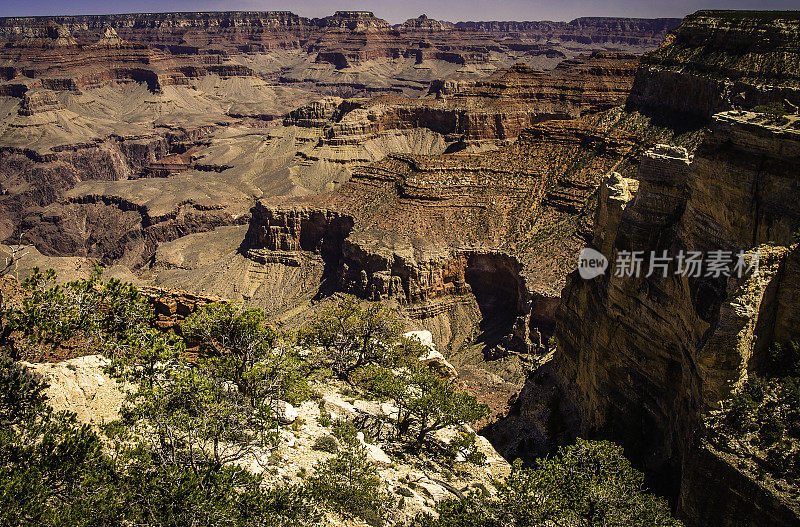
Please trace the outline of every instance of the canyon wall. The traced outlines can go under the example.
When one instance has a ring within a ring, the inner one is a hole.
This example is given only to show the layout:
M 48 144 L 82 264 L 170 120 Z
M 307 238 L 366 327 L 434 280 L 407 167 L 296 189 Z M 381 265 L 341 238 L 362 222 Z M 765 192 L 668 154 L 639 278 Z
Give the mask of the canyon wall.
M 593 195 L 601 177 L 613 167 L 621 169 L 634 159 L 642 140 L 637 136 L 614 128 L 602 129 L 584 120 L 554 120 L 538 124 L 520 133 L 515 143 L 481 154 L 422 156 L 391 154 L 381 161 L 355 170 L 350 180 L 332 193 L 302 200 L 291 206 L 261 200 L 252 210 L 249 230 L 240 251 L 254 261 L 282 262 L 299 267 L 305 264 L 307 252 L 320 255 L 326 263 L 318 294 L 346 292 L 368 299 L 395 302 L 408 317 L 433 332 L 438 344 L 453 353 L 455 363 L 474 363 L 514 356 L 527 360 L 545 353 L 563 281 L 583 242 L 591 216 Z M 293 118 L 310 120 L 335 112 L 330 106 L 318 105 L 294 114 Z
M 616 52 L 597 52 L 563 61 L 551 72 L 535 71 L 521 62 L 484 80 L 444 82 L 431 87 L 437 99 L 417 99 L 382 96 L 363 101 L 346 100 L 338 103 L 329 98 L 324 109 L 319 103 L 290 112 L 284 123 L 311 126 L 325 125 L 324 120 L 330 121 L 324 136 L 324 144 L 338 145 L 362 141 L 382 131 L 425 128 L 463 142 L 514 139 L 525 129 L 539 122 L 557 118 L 577 118 L 584 114 L 602 111 L 624 103 L 632 84 L 637 64 L 636 55 Z
M 573 118 L 621 104 L 632 82 L 637 53 L 654 45 L 675 21 L 652 24 L 648 21 L 585 21 L 579 24 L 529 24 L 523 35 L 512 35 L 501 29 L 459 28 L 423 19 L 396 29 L 367 11 L 342 11 L 325 18 L 310 20 L 285 12 L 184 13 L 14 18 L 0 19 L 0 173 L 7 176 L 0 189 L 0 239 L 25 238 L 47 255 L 82 255 L 139 266 L 153 256 L 157 244 L 180 236 L 240 222 L 256 198 L 305 195 L 333 189 L 349 178 L 353 170 L 392 153 L 434 154 L 459 151 L 479 152 L 515 139 L 526 127 L 549 118 Z M 428 96 L 416 99 L 393 96 L 337 103 L 337 111 L 321 119 L 293 118 L 294 111 L 278 126 L 289 110 L 318 99 L 324 92 L 348 96 L 382 93 Z M 154 178 L 149 182 L 131 183 L 138 178 Z M 528 41 L 540 30 L 535 44 Z
M 800 101 L 797 89 L 800 85 L 800 16 L 797 11 L 751 12 L 699 11 L 686 17 L 680 27 L 670 34 L 658 48 L 644 55 L 628 101 L 629 107 L 656 111 L 665 118 L 680 119 L 688 116 L 707 121 L 716 113 L 733 109 L 748 109 L 768 102 L 787 100 L 796 106 Z
M 670 145 L 659 145 L 641 153 L 637 164 L 608 172 L 599 185 L 593 226 L 583 239 L 610 262 L 601 275 L 585 280 L 577 270 L 568 275 L 555 315 L 554 348 L 551 359 L 531 373 L 509 417 L 491 426 L 496 447 L 514 452 L 541 452 L 576 436 L 608 438 L 623 445 L 628 456 L 648 474 L 648 484 L 671 498 L 686 525 L 799 525 L 800 515 L 795 497 L 778 483 L 759 480 L 735 457 L 704 442 L 701 414 L 715 409 L 763 363 L 770 344 L 797 339 L 796 234 L 800 217 L 794 198 L 800 184 L 800 118 L 793 114 L 799 91 L 796 78 L 799 17 L 795 13 L 707 12 L 692 14 L 659 48 L 642 57 L 625 110 L 648 118 L 651 126 L 662 126 L 703 139 Z M 761 104 L 783 103 L 789 115 L 777 117 L 751 111 Z M 700 274 L 687 273 L 685 256 L 697 250 L 703 255 Z M 710 271 L 714 255 L 731 258 L 730 274 Z M 624 269 L 625 257 L 641 256 L 641 273 Z M 651 253 L 670 262 L 648 273 Z
M 767 516 L 779 525 L 796 525 L 799 519 L 775 499 L 765 499 L 748 507 L 733 504 L 726 495 L 752 484 L 745 474 L 727 478 L 712 500 L 705 491 L 720 474 L 706 474 L 699 466 L 711 466 L 713 455 L 695 443 L 701 412 L 716 406 L 747 378 L 748 370 L 774 339 L 778 297 L 795 297 L 795 282 L 787 279 L 787 251 L 800 224 L 800 213 L 794 203 L 800 165 L 800 138 L 793 117 L 781 125 L 771 125 L 764 116 L 739 111 L 716 115 L 710 132 L 691 158 L 684 150 L 659 146 L 644 155 L 635 178 L 639 188 L 620 177 L 608 179 L 595 226 L 594 245 L 611 261 L 606 273 L 588 281 L 573 273 L 569 276 L 557 315 L 553 364 L 565 394 L 579 416 L 579 434 L 615 439 L 651 476 L 652 483 L 675 497 L 680 489 L 680 512 L 688 525 L 704 525 L 710 506 L 716 510 L 715 521 L 724 525 L 757 525 Z M 713 250 L 734 256 L 742 250 L 751 264 L 754 252 L 760 254 L 758 271 L 728 277 L 702 271 L 701 276 L 683 275 L 676 267 L 680 254 L 701 250 L 707 262 Z M 646 271 L 648 254 L 666 255 L 671 263 L 665 276 L 660 269 L 650 276 L 620 274 L 619 255 L 631 251 L 642 251 Z M 797 331 L 782 324 L 783 339 L 797 338 Z M 729 503 L 735 514 L 711 503 Z
M 498 34 L 513 34 L 545 40 L 584 43 L 630 44 L 647 48 L 656 47 L 667 31 L 679 25 L 680 19 L 581 18 L 568 22 L 460 22 L 455 24 L 448 22 L 431 20 L 423 16 L 393 27 L 369 11 L 339 11 L 328 17 L 309 19 L 287 11 L 242 11 L 238 12 L 200 12 L 34 17 L 12 17 L 0 19 L 0 36 L 7 38 L 22 38 L 30 28 L 50 24 L 57 24 L 80 38 L 90 38 L 102 33 L 108 27 L 115 27 L 122 38 L 134 41 L 159 44 L 176 49 L 196 50 L 201 40 L 210 41 L 229 50 L 258 46 L 261 50 L 277 47 L 300 47 L 302 39 L 310 32 L 323 30 L 347 30 L 352 32 L 421 33 L 439 33 L 453 39 L 465 34 L 467 40 L 475 35 Z

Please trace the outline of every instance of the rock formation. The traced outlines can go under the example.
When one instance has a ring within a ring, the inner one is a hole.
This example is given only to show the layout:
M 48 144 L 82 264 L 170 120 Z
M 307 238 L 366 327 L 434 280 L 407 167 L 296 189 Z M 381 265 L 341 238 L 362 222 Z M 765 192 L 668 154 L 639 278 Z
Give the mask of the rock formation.
M 510 472 L 510 464 L 499 455 L 485 438 L 476 435 L 476 450 L 486 457 L 482 464 L 469 463 L 462 459 L 455 462 L 458 472 L 451 471 L 439 463 L 420 462 L 416 456 L 398 455 L 396 443 L 392 444 L 388 436 L 392 417 L 383 411 L 386 405 L 374 400 L 344 396 L 345 386 L 335 381 L 313 385 L 321 397 L 320 401 L 309 400 L 295 407 L 283 401 L 275 401 L 282 424 L 293 427 L 279 427 L 276 447 L 257 449 L 239 462 L 246 469 L 263 474 L 268 483 L 282 485 L 299 482 L 303 475 L 313 471 L 315 464 L 333 458 L 340 445 L 332 435 L 331 415 L 343 420 L 375 423 L 369 430 L 375 434 L 368 442 L 360 431 L 357 438 L 364 448 L 368 461 L 376 465 L 382 484 L 391 495 L 402 499 L 402 505 L 393 511 L 391 524 L 405 524 L 421 512 L 431 513 L 436 503 L 470 491 L 493 492 L 491 482 L 504 477 Z M 103 370 L 111 362 L 98 354 L 54 363 L 24 364 L 43 377 L 49 385 L 45 392 L 54 410 L 75 412 L 79 423 L 97 427 L 118 420 L 126 392 L 134 387 L 120 385 Z M 438 429 L 433 440 L 440 446 L 447 447 L 461 429 L 472 432 L 468 425 Z M 335 450 L 319 449 L 318 442 L 323 437 L 335 445 Z M 323 525 L 345 525 L 345 521 L 327 518 Z
M 119 419 L 119 413 L 125 398 L 125 388 L 103 371 L 111 362 L 101 355 L 89 355 L 55 363 L 22 363 L 41 376 L 49 385 L 45 392 L 51 407 L 56 411 L 67 411 L 75 413 L 79 422 L 99 426 L 112 422 Z
M 389 29 L 390 25 L 385 20 L 375 17 L 374 13 L 369 11 L 337 11 L 331 16 L 316 20 L 318 27 L 325 28 L 344 29 L 355 32 L 364 32 L 370 30 L 384 30 Z
M 132 43 L 121 39 L 113 27 L 106 27 L 98 40 L 87 43 L 76 41 L 63 26 L 48 26 L 44 28 L 32 27 L 31 34 L 38 36 L 12 40 L 0 53 L 0 59 L 7 82 L 0 89 L 7 93 L 15 86 L 23 91 L 40 86 L 56 90 L 79 91 L 103 86 L 111 82 L 144 82 L 152 92 L 161 92 L 164 86 L 188 84 L 188 77 L 196 77 L 213 73 L 229 76 L 253 74 L 251 70 L 243 65 L 221 60 L 220 56 L 209 56 L 199 59 L 188 56 L 180 57 L 167 54 L 138 43 Z
M 638 137 L 614 129 L 601 132 L 585 121 L 562 120 L 539 124 L 521 134 L 515 143 L 494 152 L 424 157 L 394 155 L 359 170 L 334 193 L 304 200 L 304 208 L 271 205 L 264 199 L 252 210 L 249 230 L 241 249 L 246 254 L 263 260 L 269 254 L 295 253 L 294 261 L 299 262 L 307 251 L 320 255 L 326 264 L 320 288 L 323 292 L 345 291 L 370 299 L 387 299 L 403 305 L 409 315 L 434 333 L 436 342 L 453 351 L 474 345 L 471 327 L 481 319 L 487 322 L 479 339 L 481 362 L 485 354 L 503 356 L 511 350 L 539 354 L 547 347 L 539 329 L 551 327 L 561 285 L 586 235 L 592 195 L 603 174 L 633 156 L 639 142 Z
M 669 35 L 660 47 L 644 56 L 628 102 L 633 107 L 651 109 L 667 115 L 683 114 L 706 121 L 717 112 L 735 109 L 749 109 L 765 103 L 787 99 L 794 104 L 800 102 L 797 89 L 800 85 L 800 16 L 797 11 L 755 12 L 744 16 L 738 12 L 699 11 L 686 18 L 679 28 Z
M 409 19 L 399 26 L 399 31 L 438 31 L 455 28 L 455 24 L 451 22 L 429 19 L 425 13 L 416 18 Z
M 538 122 L 555 118 L 574 118 L 586 113 L 593 113 L 620 105 L 625 101 L 636 70 L 636 56 L 628 54 L 607 52 L 597 52 L 565 61 L 550 72 L 535 71 L 521 62 L 484 80 L 468 82 L 464 81 L 440 83 L 432 88 L 437 95 L 437 99 L 418 99 L 383 96 L 362 101 L 327 98 L 289 113 L 286 123 L 312 127 L 327 126 L 323 138 L 323 144 L 337 145 L 359 142 L 388 130 L 416 128 L 425 128 L 460 141 L 513 139 L 523 130 Z
M 388 153 L 438 154 L 450 150 L 482 151 L 514 138 L 526 127 L 552 116 L 573 117 L 605 109 L 621 102 L 633 78 L 634 56 L 616 53 L 597 53 L 564 63 L 550 74 L 535 72 L 521 64 L 481 82 L 454 85 L 442 84 L 442 99 L 380 98 L 362 101 L 329 97 L 291 111 L 282 126 L 245 133 L 250 127 L 243 122 L 240 135 L 216 123 L 183 130 L 164 131 L 143 129 L 141 134 L 99 138 L 78 148 L 65 145 L 52 146 L 44 156 L 11 150 L 0 161 L 16 172 L 7 185 L 12 192 L 4 201 L 9 223 L 16 221 L 16 229 L 48 255 L 82 255 L 139 266 L 153 256 L 157 244 L 188 234 L 246 221 L 248 203 L 260 191 L 253 189 L 253 177 L 263 193 L 289 195 L 330 189 L 348 178 L 357 168 L 380 159 Z M 31 91 L 21 111 L 57 112 L 63 105 L 55 92 L 47 92 L 34 99 Z M 169 182 L 90 183 L 86 180 L 124 180 L 145 177 L 169 177 Z M 231 136 L 242 137 L 241 154 L 232 157 Z M 14 186 L 21 174 L 29 172 L 32 185 Z M 259 159 L 245 154 L 251 147 L 262 150 Z M 54 189 L 47 178 L 53 172 L 60 180 Z M 200 119 L 213 119 L 213 113 L 204 113 Z M 177 86 L 181 98 L 189 92 Z M 189 108 L 200 100 L 187 99 Z M 77 189 L 64 192 L 77 183 Z
M 277 324 L 295 325 L 341 292 L 397 306 L 410 326 L 426 332 L 473 389 L 510 414 L 486 428 L 499 449 L 509 456 L 537 457 L 576 435 L 612 438 L 649 475 L 648 483 L 672 498 L 688 526 L 702 525 L 701 513 L 712 514 L 723 525 L 769 521 L 777 525 L 797 525 L 797 511 L 697 436 L 701 412 L 714 408 L 760 366 L 769 343 L 797 338 L 798 259 L 794 236 L 800 225 L 795 199 L 800 158 L 800 118 L 752 112 L 765 103 L 798 104 L 798 20 L 793 13 L 697 12 L 638 63 L 635 53 L 662 40 L 671 20 L 578 19 L 568 23 L 506 22 L 444 24 L 419 17 L 394 29 L 371 13 L 347 11 L 313 21 L 287 13 L 189 13 L 36 19 L 4 19 L 0 31 L 9 44 L 0 50 L 0 91 L 8 116 L 1 122 L 4 235 L 24 235 L 47 255 L 70 255 L 129 265 L 157 284 L 211 292 L 264 307 Z M 692 251 L 742 256 L 747 268 L 760 253 L 758 274 L 689 276 L 675 272 L 678 257 Z M 634 251 L 672 259 L 665 273 L 635 276 L 618 273 L 618 257 Z M 588 244 L 611 262 L 604 274 L 588 280 L 573 272 L 579 251 Z M 183 294 L 160 301 L 161 325 L 171 328 L 184 313 L 207 300 Z M 115 109 L 118 121 L 100 118 L 94 105 Z M 117 102 L 122 96 L 139 104 L 133 113 Z M 330 398 L 343 413 L 353 409 Z
M 668 493 L 680 494 L 679 511 L 689 525 L 702 525 L 709 514 L 725 525 L 758 523 L 769 517 L 775 525 L 796 525 L 799 518 L 780 501 L 725 461 L 717 452 L 696 443 L 700 412 L 714 407 L 755 370 L 771 342 L 797 338 L 796 332 L 783 319 L 791 309 L 783 299 L 793 298 L 796 290 L 788 257 L 800 219 L 793 201 L 800 151 L 795 116 L 778 121 L 750 112 L 732 111 L 715 115 L 710 132 L 691 157 L 682 149 L 660 147 L 647 152 L 641 159 L 635 181 L 617 176 L 608 179 L 600 194 L 593 243 L 612 263 L 604 275 L 587 281 L 571 273 L 557 313 L 555 371 L 579 418 L 579 434 L 610 437 L 620 442 Z M 704 119 L 721 105 L 702 96 L 754 77 L 726 70 L 726 79 L 701 78 L 691 67 L 709 59 L 702 46 L 691 51 L 698 57 L 685 68 L 659 59 L 671 55 L 680 42 L 696 44 L 720 27 L 737 27 L 714 45 L 732 50 L 740 29 L 790 36 L 797 23 L 783 24 L 788 15 L 737 15 L 703 12 L 692 16 L 667 44 L 644 59 L 629 102 L 651 105 L 660 89 L 676 90 L 669 107 Z M 679 255 L 700 250 L 706 263 L 716 250 L 733 256 L 742 251 L 750 264 L 754 253 L 760 253 L 758 272 L 728 277 L 703 270 L 701 276 L 682 275 L 676 267 Z M 618 274 L 618 256 L 626 251 L 665 254 L 672 262 L 665 277 L 660 271 L 648 277 Z M 788 67 L 783 89 L 764 93 L 756 101 L 788 99 L 792 65 Z M 741 495 L 745 488 L 760 489 L 743 503 Z M 763 61 L 778 69 L 769 59 L 772 49 L 763 50 Z M 743 67 L 734 52 L 729 63 Z M 759 75 L 773 74 L 765 68 Z
M 304 18 L 287 11 L 266 11 L 262 12 L 228 12 L 166 13 L 5 18 L 0 23 L 0 36 L 11 39 L 19 39 L 33 28 L 56 24 L 79 39 L 89 40 L 102 34 L 108 26 L 114 27 L 123 39 L 142 43 L 155 44 L 168 50 L 194 52 L 212 46 L 228 51 L 300 48 L 303 41 L 321 31 L 336 30 L 383 32 L 390 35 L 395 29 L 369 11 L 339 11 L 331 16 L 315 19 Z M 562 43 L 576 47 L 588 44 L 598 44 L 610 47 L 627 45 L 642 51 L 656 47 L 667 32 L 679 24 L 680 19 L 582 18 L 567 22 L 458 22 L 433 21 L 423 15 L 395 27 L 404 33 L 434 33 L 456 27 L 460 42 L 495 41 L 510 36 L 517 38 L 510 42 L 515 46 L 524 42 L 521 38 Z M 454 38 L 442 34 L 440 38 Z
M 150 239 L 125 262 L 137 265 L 154 254 L 154 242 L 171 240 L 176 234 L 145 234 L 150 220 L 133 217 L 131 210 L 145 210 L 149 218 L 179 216 L 188 203 L 195 221 L 173 223 L 166 229 L 180 235 L 240 221 L 256 197 L 301 195 L 334 189 L 358 167 L 378 160 L 389 153 L 438 154 L 448 150 L 493 148 L 493 141 L 513 139 L 524 127 L 548 116 L 575 116 L 619 103 L 630 84 L 634 61 L 631 55 L 598 53 L 567 61 L 551 75 L 518 66 L 479 83 L 474 80 L 520 61 L 543 70 L 583 53 L 622 47 L 636 53 L 655 45 L 674 21 L 658 25 L 636 20 L 610 28 L 607 23 L 584 22 L 554 37 L 548 25 L 529 24 L 521 33 L 542 42 L 529 45 L 507 28 L 439 29 L 407 27 L 398 32 L 369 12 L 344 12 L 312 21 L 287 12 L 184 13 L 12 18 L 0 20 L 0 102 L 9 109 L 0 120 L 0 172 L 5 176 L 0 201 L 0 238 L 17 238 L 22 231 L 47 255 L 91 255 L 110 261 L 122 256 L 110 246 L 131 246 L 127 238 Z M 267 128 L 290 110 L 330 92 L 345 96 L 382 94 L 441 95 L 441 100 L 394 99 L 340 104 L 336 115 L 315 120 L 301 119 L 275 132 Z M 183 180 L 120 185 L 91 182 L 125 180 L 152 176 Z M 586 77 L 593 79 L 591 88 L 580 90 L 577 82 Z M 149 196 L 162 197 L 156 212 Z M 578 33 L 604 35 L 600 38 L 578 38 Z M 632 39 L 623 47 L 613 35 Z M 469 142 L 491 140 L 486 147 Z M 258 156 L 244 155 L 259 147 Z

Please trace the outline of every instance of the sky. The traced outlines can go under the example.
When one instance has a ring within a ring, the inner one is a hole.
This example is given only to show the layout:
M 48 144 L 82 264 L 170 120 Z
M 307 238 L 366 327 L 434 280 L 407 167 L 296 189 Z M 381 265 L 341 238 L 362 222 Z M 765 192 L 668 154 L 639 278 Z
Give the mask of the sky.
M 145 12 L 250 10 L 287 10 L 308 18 L 328 16 L 337 10 L 368 10 L 391 23 L 400 23 L 423 13 L 432 18 L 452 21 L 485 20 L 570 20 L 582 16 L 659 17 L 682 17 L 699 9 L 800 9 L 800 0 L 496 0 L 452 0 L 442 1 L 420 0 L 181 0 L 66 0 L 56 2 L 52 0 L 0 0 L 0 16 L 17 16 L 75 14 L 95 14 Z

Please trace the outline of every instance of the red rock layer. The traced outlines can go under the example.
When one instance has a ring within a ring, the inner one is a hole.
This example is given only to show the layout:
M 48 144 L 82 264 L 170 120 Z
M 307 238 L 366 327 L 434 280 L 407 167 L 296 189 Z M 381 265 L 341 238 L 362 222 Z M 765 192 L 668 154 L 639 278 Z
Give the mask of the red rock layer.
M 445 83 L 437 86 L 438 99 L 413 99 L 389 96 L 381 96 L 364 101 L 325 99 L 289 113 L 286 123 L 304 126 L 328 126 L 323 142 L 334 145 L 358 143 L 368 136 L 392 129 L 427 128 L 442 134 L 453 134 L 454 139 L 473 140 L 513 139 L 535 123 L 554 118 L 575 118 L 587 113 L 598 112 L 624 103 L 636 72 L 637 62 L 634 55 L 612 52 L 597 52 L 562 62 L 555 70 L 548 72 L 535 71 L 520 63 L 505 71 L 499 72 L 482 81 Z

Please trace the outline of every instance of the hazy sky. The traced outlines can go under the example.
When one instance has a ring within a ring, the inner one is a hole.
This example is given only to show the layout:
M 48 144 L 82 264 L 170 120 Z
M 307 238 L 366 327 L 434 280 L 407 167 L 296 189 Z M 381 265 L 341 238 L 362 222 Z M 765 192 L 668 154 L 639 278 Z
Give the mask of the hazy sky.
M 95 14 L 141 12 L 245 10 L 288 10 L 307 17 L 322 17 L 343 9 L 369 10 L 392 23 L 398 23 L 423 13 L 433 18 L 455 21 L 478 20 L 569 20 L 581 16 L 666 17 L 682 17 L 699 9 L 800 9 L 800 0 L 505 0 L 456 0 L 442 1 L 420 0 L 246 0 L 179 0 L 175 1 L 153 0 L 81 0 L 71 1 L 35 0 L 0 0 L 0 16 L 52 15 L 57 14 Z

